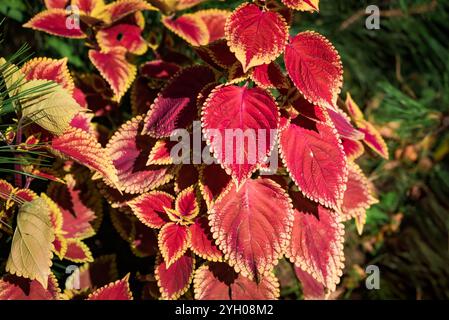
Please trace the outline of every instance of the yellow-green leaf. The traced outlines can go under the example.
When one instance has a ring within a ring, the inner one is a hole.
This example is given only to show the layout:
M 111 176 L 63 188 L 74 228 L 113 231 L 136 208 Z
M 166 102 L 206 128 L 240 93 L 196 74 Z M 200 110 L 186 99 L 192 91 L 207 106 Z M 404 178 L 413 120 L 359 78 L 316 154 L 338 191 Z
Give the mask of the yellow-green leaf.
M 61 135 L 69 126 L 70 122 L 76 114 L 83 110 L 73 98 L 70 93 L 59 85 L 50 82 L 46 80 L 31 80 L 21 87 L 21 93 L 32 92 L 34 88 L 41 88 L 47 84 L 50 85 L 44 90 L 38 90 L 38 92 L 28 94 L 20 100 L 22 108 L 22 116 L 27 118 L 40 126 L 46 130 L 56 135 Z
M 54 231 L 50 220 L 49 209 L 46 204 L 45 200 L 39 197 L 32 201 L 22 205 L 17 216 L 17 225 L 13 237 L 11 249 L 6 266 L 6 271 L 12 274 L 40 282 L 44 288 L 47 288 L 48 278 L 51 272 L 50 268 L 52 264 L 52 253 L 54 237 Z
M 3 57 L 0 57 L 0 69 L 2 72 L 2 76 L 5 82 L 6 88 L 10 96 L 15 96 L 18 92 L 21 85 L 25 83 L 25 75 L 21 72 L 17 66 L 13 64 L 9 64 Z

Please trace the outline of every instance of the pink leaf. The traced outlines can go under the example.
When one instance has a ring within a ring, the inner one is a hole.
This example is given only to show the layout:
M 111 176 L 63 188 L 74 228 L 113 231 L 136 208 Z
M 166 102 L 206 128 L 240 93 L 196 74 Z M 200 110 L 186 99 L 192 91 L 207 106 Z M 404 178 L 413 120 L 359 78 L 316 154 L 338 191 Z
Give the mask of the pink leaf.
M 60 293 L 60 291 L 56 277 L 51 273 L 48 280 L 48 288 L 46 289 L 36 280 L 31 280 L 13 275 L 7 275 L 0 279 L 0 300 L 58 300 Z
M 227 173 L 231 175 L 236 184 L 240 185 L 251 175 L 270 153 L 274 145 L 276 132 L 274 131 L 278 128 L 279 118 L 278 108 L 273 98 L 264 89 L 256 88 L 239 87 L 235 85 L 225 85 L 212 91 L 203 107 L 202 118 L 203 132 L 212 151 Z
M 343 200 L 342 208 L 343 220 L 348 220 L 352 218 L 356 218 L 356 224 L 359 234 L 363 232 L 363 227 L 366 221 L 366 210 L 373 204 L 377 202 L 374 196 L 370 183 L 358 165 L 354 163 L 349 163 L 349 173 L 347 185 Z
M 291 195 L 295 209 L 293 229 L 292 228 L 290 243 L 287 249 L 286 255 L 292 263 L 311 275 L 320 283 L 331 291 L 335 290 L 340 278 L 344 264 L 343 241 L 344 243 L 344 226 L 340 223 L 338 214 L 318 204 L 313 203 L 306 199 L 298 192 L 291 192 Z
M 287 42 L 288 32 L 288 27 L 282 16 L 275 12 L 260 9 L 257 5 L 250 3 L 244 3 L 234 11 L 227 21 L 225 29 L 227 40 L 232 52 L 234 52 L 237 58 L 241 63 L 245 73 L 252 67 L 269 63 L 277 58 L 283 51 Z
M 209 218 L 212 232 L 217 244 L 230 264 L 238 272 L 244 276 L 257 281 L 268 275 L 283 253 L 290 233 L 293 214 L 288 196 L 280 186 L 271 180 L 260 178 L 256 180 L 248 180 L 237 190 L 235 185 L 231 185 L 220 197 L 211 208 Z
M 122 125 L 116 133 L 112 137 L 108 143 L 106 149 L 118 174 L 118 186 L 121 191 L 133 194 L 142 193 L 163 185 L 173 178 L 169 171 L 169 167 L 165 166 L 160 166 L 146 165 L 151 151 L 151 147 L 155 145 L 156 140 L 147 135 L 142 135 L 141 133 L 143 126 L 143 118 L 138 116 Z
M 305 300 L 324 300 L 325 296 L 325 287 L 308 273 L 304 271 L 300 268 L 295 266 L 294 268 L 296 275 L 301 283 L 304 297 Z

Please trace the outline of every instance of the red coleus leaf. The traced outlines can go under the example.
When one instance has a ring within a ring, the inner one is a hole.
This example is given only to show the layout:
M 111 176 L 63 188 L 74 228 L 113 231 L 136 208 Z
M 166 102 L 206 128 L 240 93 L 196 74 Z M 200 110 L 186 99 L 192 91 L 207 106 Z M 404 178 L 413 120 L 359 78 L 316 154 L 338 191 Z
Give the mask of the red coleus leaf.
M 89 57 L 94 66 L 98 69 L 102 76 L 109 84 L 114 94 L 114 100 L 119 101 L 126 92 L 135 78 L 137 70 L 135 65 L 129 63 L 126 59 L 126 50 L 119 47 L 114 47 L 106 52 L 93 50 L 89 50 Z
M 232 12 L 225 10 L 210 9 L 206 10 L 202 10 L 195 13 L 195 15 L 199 17 L 205 24 L 207 28 L 208 32 L 208 43 L 210 43 L 225 37 L 225 27 L 226 21 L 229 16 Z
M 148 165 L 147 164 L 151 148 L 156 142 L 156 140 L 146 135 L 140 134 L 143 126 L 143 117 L 137 116 L 120 127 L 107 144 L 106 149 L 118 174 L 118 186 L 121 191 L 133 194 L 142 193 L 160 186 L 166 183 L 173 178 L 169 171 L 169 167 Z
M 65 9 L 69 3 L 69 0 L 44 0 L 45 5 L 47 9 Z
M 200 189 L 204 199 L 208 207 L 209 208 L 220 194 L 222 193 L 231 181 L 231 177 L 222 169 L 220 165 L 214 164 L 202 166 L 200 173 Z
M 175 204 L 175 210 L 180 219 L 185 220 L 191 220 L 195 218 L 199 213 L 199 205 L 196 198 L 195 190 L 193 186 L 185 189 L 177 196 Z
M 94 115 L 90 113 L 79 113 L 73 117 L 69 124 L 70 124 L 71 127 L 80 129 L 85 132 L 93 136 L 98 136 L 98 134 L 92 122 L 92 117 L 93 119 Z
M 174 223 L 167 223 L 162 228 L 159 233 L 158 242 L 159 247 L 166 266 L 168 268 L 182 256 L 186 251 L 190 243 L 191 234 L 189 229 L 185 226 Z
M 385 142 L 380 133 L 372 124 L 365 120 L 358 121 L 358 127 L 361 132 L 365 134 L 364 142 L 374 151 L 378 154 L 385 159 L 389 159 L 389 153 L 388 148 Z
M 344 226 L 340 222 L 338 214 L 318 204 L 312 202 L 303 197 L 300 192 L 290 192 L 295 207 L 293 228 L 291 234 L 291 238 L 286 253 L 291 262 L 310 274 L 320 283 L 333 292 L 340 279 L 344 265 L 344 255 L 343 251 L 344 233 Z
M 140 11 L 147 10 L 154 10 L 156 9 L 144 0 L 119 0 L 111 3 L 105 6 L 96 16 L 96 17 L 104 19 L 106 22 L 111 23 L 118 21 L 130 15 Z
M 33 29 L 34 30 L 43 31 L 50 34 L 70 38 L 74 38 L 81 39 L 86 37 L 86 36 L 81 29 L 74 25 L 69 28 L 67 27 L 67 23 L 70 19 L 71 12 L 67 11 L 64 9 L 51 9 L 39 13 L 33 17 L 30 21 L 23 25 L 24 27 Z
M 230 12 L 225 10 L 209 9 L 183 15 L 175 19 L 169 17 L 165 17 L 161 20 L 165 26 L 173 32 L 185 40 L 191 45 L 196 46 L 206 45 L 216 40 L 223 38 L 225 34 L 225 25 L 227 17 L 230 15 Z
M 65 89 L 71 93 L 73 92 L 74 88 L 74 83 L 67 65 L 68 58 L 59 59 L 43 58 L 34 58 L 23 65 L 21 71 L 25 76 L 26 80 L 48 80 L 53 81 L 61 85 Z
M 304 271 L 300 268 L 295 266 L 294 268 L 297 278 L 301 282 L 304 299 L 309 300 L 323 300 L 325 297 L 325 289 L 324 285 L 319 282 L 315 279 L 308 273 Z
M 72 0 L 71 5 L 75 6 L 79 9 L 81 13 L 90 16 L 94 16 L 105 6 L 104 1 L 105 0 Z
M 155 269 L 155 275 L 160 291 L 162 299 L 169 300 L 173 300 L 177 299 L 187 291 L 191 283 L 193 278 L 195 259 L 191 254 L 187 253 L 181 257 L 168 268 L 164 261 L 157 261 Z
M 148 113 L 145 122 L 143 133 L 156 137 L 167 137 L 173 134 L 174 129 L 184 128 L 191 125 L 197 114 L 196 99 L 204 86 L 211 82 L 215 82 L 215 77 L 213 72 L 210 68 L 203 66 L 196 66 L 186 68 L 179 72 L 167 85 L 161 92 Z
M 271 180 L 260 178 L 256 180 L 247 180 L 238 190 L 234 184 L 219 197 L 211 209 L 209 217 L 212 233 L 219 247 L 236 271 L 249 278 L 259 280 L 268 275 L 283 253 L 290 233 L 293 214 L 288 196 L 280 186 Z
M 201 18 L 194 14 L 186 14 L 175 19 L 168 17 L 163 17 L 162 22 L 169 30 L 173 32 L 193 46 L 205 45 L 209 43 L 209 33 L 207 27 L 205 23 Z
M 318 105 L 331 108 L 335 105 L 342 86 L 342 76 L 343 70 L 340 58 L 337 52 L 330 42 L 320 34 L 309 31 L 299 33 L 299 34 L 292 38 L 286 47 L 284 57 L 285 65 L 289 75 L 295 85 L 307 100 Z
M 13 192 L 14 188 L 11 184 L 4 180 L 0 179 L 0 199 L 7 200 L 11 199 L 11 195 Z
M 276 300 L 279 296 L 279 285 L 278 281 L 274 275 L 270 274 L 265 277 L 258 283 L 235 273 L 226 263 L 210 263 L 212 264 L 202 266 L 195 272 L 194 285 L 195 299 L 200 300 Z
M 283 73 L 280 67 L 277 63 L 273 62 L 269 64 L 265 64 L 255 67 L 251 74 L 251 79 L 260 87 L 267 89 L 274 89 L 272 88 L 284 89 L 290 87 L 287 79 Z
M 230 48 L 242 65 L 245 73 L 252 67 L 264 64 L 268 64 L 277 58 L 284 50 L 288 36 L 288 27 L 283 17 L 277 13 L 260 9 L 257 5 L 249 3 L 244 3 L 234 11 L 227 21 L 225 29 L 226 37 Z
M 31 280 L 13 275 L 7 275 L 0 280 L 0 300 L 59 300 L 60 291 L 56 277 L 51 273 L 48 280 L 48 286 L 46 290 L 37 280 Z
M 165 165 L 172 164 L 173 160 L 170 153 L 171 149 L 172 148 L 174 143 L 172 143 L 168 141 L 162 140 L 158 140 L 155 144 L 153 148 L 151 150 L 147 163 L 147 165 Z
M 240 185 L 251 175 L 270 153 L 274 145 L 276 137 L 275 131 L 278 127 L 279 119 L 279 113 L 277 105 L 271 95 L 261 88 L 250 88 L 233 85 L 227 85 L 218 87 L 212 91 L 203 107 L 202 118 L 203 132 L 214 155 L 222 165 L 226 172 L 231 175 L 236 184 Z
M 370 183 L 358 165 L 354 163 L 349 163 L 348 170 L 349 168 L 349 173 L 347 185 L 343 200 L 342 208 L 343 220 L 348 220 L 355 217 L 358 232 L 361 234 L 363 230 L 363 227 L 366 221 L 366 210 L 373 204 L 377 202 L 373 195 L 372 189 Z
M 101 50 L 107 51 L 119 47 L 125 49 L 129 52 L 138 55 L 144 54 L 147 50 L 147 46 L 146 42 L 141 35 L 141 30 L 138 26 L 127 24 L 118 24 L 113 26 L 99 30 L 96 35 L 96 38 Z
M 115 186 L 117 183 L 117 173 L 110 158 L 108 155 L 97 141 L 95 137 L 77 128 L 69 128 L 69 129 L 59 137 L 55 137 L 52 141 L 51 148 L 64 156 L 68 157 L 93 170 L 98 172 L 107 180 Z
M 160 228 L 170 221 L 167 215 L 165 210 L 166 208 L 170 209 L 174 201 L 174 197 L 167 193 L 160 191 L 153 191 L 142 195 L 134 199 L 128 203 L 133 212 L 141 222 L 149 227 L 154 228 Z
M 341 203 L 347 179 L 347 161 L 343 148 L 334 128 L 327 124 L 322 122 L 318 122 L 307 120 L 311 118 L 300 116 L 291 120 L 290 124 L 280 134 L 280 151 L 282 160 L 294 182 L 305 196 L 315 201 L 319 202 L 327 207 L 338 208 Z
M 287 6 L 293 9 L 303 11 L 319 11 L 319 0 L 282 0 L 283 3 Z
M 114 185 L 117 183 L 117 173 L 112 164 L 112 162 L 108 155 L 97 141 L 95 137 L 77 128 L 69 128 L 69 129 L 59 137 L 55 137 L 52 141 L 51 148 L 63 155 L 72 159 L 89 168 L 98 172 L 106 179 Z
M 86 108 L 88 107 L 87 100 L 86 101 L 86 96 L 80 89 L 75 87 L 73 92 L 72 96 L 74 99 L 81 107 Z
M 180 68 L 177 64 L 160 60 L 153 60 L 145 63 L 141 65 L 140 70 L 140 75 L 144 77 L 160 80 L 164 80 L 168 79 L 176 74 L 180 69 Z
M 62 228 L 65 238 L 71 238 L 84 239 L 93 235 L 95 231 L 94 226 L 99 224 L 97 219 L 101 218 L 102 210 L 102 206 L 100 200 L 100 195 L 98 191 L 87 178 L 83 183 L 81 179 L 75 180 L 73 176 L 69 175 L 65 178 L 67 184 L 55 183 L 51 183 L 47 190 L 47 194 L 58 206 L 62 213 Z
M 215 244 L 208 223 L 208 219 L 205 217 L 198 217 L 195 221 L 189 228 L 191 234 L 190 249 L 197 255 L 207 260 L 212 261 L 221 261 L 223 255 L 222 253 Z
M 364 138 L 364 134 L 358 130 L 352 125 L 348 116 L 342 111 L 338 109 L 335 111 L 332 109 L 327 109 L 328 114 L 338 133 L 340 137 L 349 139 L 354 140 L 361 140 Z
M 360 141 L 356 141 L 348 139 L 342 139 L 342 143 L 347 159 L 352 161 L 358 158 L 364 153 L 364 149 L 363 145 Z
M 37 198 L 38 197 L 36 193 L 33 191 L 29 189 L 21 189 L 14 191 L 14 198 L 16 202 L 29 202 Z
M 129 286 L 129 274 L 122 279 L 113 283 L 111 283 L 97 290 L 88 296 L 88 300 L 134 300 Z
M 68 239 L 67 242 L 67 248 L 64 257 L 66 259 L 76 263 L 81 263 L 90 262 L 94 261 L 92 254 L 89 248 L 85 243 L 78 239 Z
M 360 108 L 355 102 L 352 98 L 349 92 L 347 92 L 347 95 L 345 103 L 346 108 L 350 116 L 354 121 L 356 124 L 358 121 L 365 120 L 364 115 Z
M 345 104 L 350 116 L 354 121 L 358 128 L 364 135 L 364 141 L 369 147 L 383 158 L 388 159 L 389 157 L 389 153 L 388 148 L 385 142 L 380 133 L 372 124 L 365 120 L 363 113 L 359 107 L 352 98 L 348 91 Z

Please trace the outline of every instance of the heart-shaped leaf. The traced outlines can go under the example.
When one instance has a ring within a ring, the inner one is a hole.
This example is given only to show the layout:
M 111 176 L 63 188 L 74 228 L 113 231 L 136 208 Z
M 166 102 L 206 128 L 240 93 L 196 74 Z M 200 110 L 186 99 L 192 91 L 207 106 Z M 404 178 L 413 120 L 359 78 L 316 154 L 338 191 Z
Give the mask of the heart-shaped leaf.
M 52 253 L 54 237 L 54 231 L 50 220 L 49 209 L 44 199 L 38 198 L 23 204 L 20 209 L 17 218 L 17 225 L 14 234 L 10 253 L 6 265 L 6 271 L 12 274 L 32 280 L 37 280 L 47 290 L 48 278 L 51 272 L 50 268 L 52 264 Z
M 287 42 L 288 32 L 288 27 L 283 17 L 277 13 L 265 9 L 261 10 L 257 5 L 250 3 L 244 3 L 236 9 L 228 19 L 225 28 L 226 38 L 231 51 L 234 52 L 237 58 L 242 63 L 244 74 L 252 67 L 264 64 L 268 64 L 277 58 L 283 51 Z
M 261 88 L 250 88 L 233 85 L 224 85 L 212 91 L 203 107 L 202 118 L 203 132 L 212 151 L 227 173 L 231 175 L 236 184 L 241 185 L 269 155 L 274 145 L 279 119 L 278 107 L 271 95 Z

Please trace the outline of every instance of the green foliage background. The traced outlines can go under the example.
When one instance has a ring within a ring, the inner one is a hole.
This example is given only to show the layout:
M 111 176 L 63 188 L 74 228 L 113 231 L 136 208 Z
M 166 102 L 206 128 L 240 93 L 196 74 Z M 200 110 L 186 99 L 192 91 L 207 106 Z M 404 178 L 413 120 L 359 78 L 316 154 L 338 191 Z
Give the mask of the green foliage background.
M 382 161 L 375 157 L 364 157 L 361 162 L 378 188 L 380 203 L 370 209 L 364 235 L 359 238 L 352 223 L 348 224 L 346 256 L 347 266 L 339 295 L 344 298 L 367 298 L 412 299 L 449 298 L 449 196 L 449 130 L 449 0 L 320 0 L 320 14 L 297 14 L 292 34 L 309 29 L 316 30 L 330 39 L 341 54 L 345 70 L 344 92 L 350 91 L 369 119 L 375 122 L 386 136 L 390 150 L 390 161 Z M 43 8 L 42 0 L 27 1 L 1 0 L 0 14 L 8 17 L 3 29 L 5 42 L 1 44 L 0 56 L 9 56 L 24 43 L 29 43 L 37 56 L 68 57 L 72 70 L 91 71 L 91 66 L 86 61 L 86 50 L 81 41 L 63 39 L 24 29 L 20 26 Z M 381 270 L 380 290 L 366 290 L 363 271 L 368 264 L 376 264 Z M 368 30 L 365 26 L 365 7 L 373 4 L 380 7 L 380 30 Z M 244 1 L 212 0 L 200 7 L 234 8 Z M 291 279 L 282 279 L 280 270 L 280 277 L 286 286 L 282 296 L 297 299 L 297 283 Z M 147 13 L 147 31 L 159 26 L 158 13 Z M 151 59 L 150 55 L 142 59 Z

